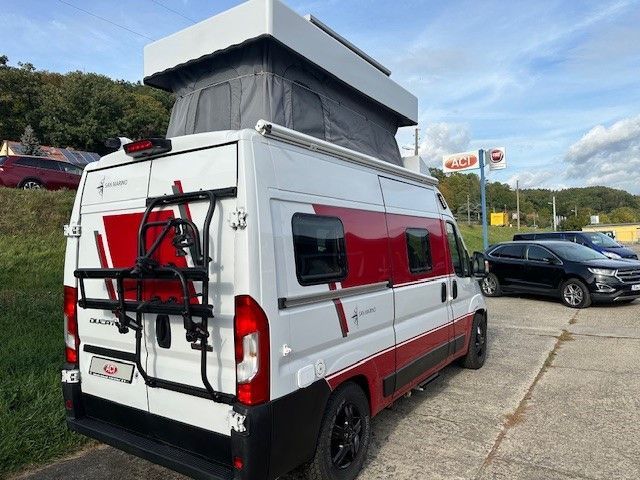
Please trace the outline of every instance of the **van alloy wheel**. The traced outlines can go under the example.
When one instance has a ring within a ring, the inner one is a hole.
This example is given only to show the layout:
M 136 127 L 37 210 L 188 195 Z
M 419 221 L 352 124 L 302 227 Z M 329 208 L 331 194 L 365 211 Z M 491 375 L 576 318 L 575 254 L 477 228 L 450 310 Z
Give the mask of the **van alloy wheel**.
M 563 296 L 566 302 L 570 305 L 575 307 L 581 304 L 584 298 L 584 294 L 582 289 L 577 285 L 573 283 L 568 283 L 565 287 L 563 291 Z
M 342 469 L 348 468 L 355 459 L 360 449 L 362 437 L 362 416 L 357 406 L 350 402 L 345 401 L 339 409 L 334 422 L 331 437 L 331 456 L 333 463 L 337 468 Z

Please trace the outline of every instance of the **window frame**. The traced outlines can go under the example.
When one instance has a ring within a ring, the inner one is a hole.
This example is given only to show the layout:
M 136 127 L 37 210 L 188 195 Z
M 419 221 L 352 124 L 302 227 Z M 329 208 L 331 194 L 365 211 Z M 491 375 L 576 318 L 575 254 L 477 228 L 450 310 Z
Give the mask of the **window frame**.
M 537 248 L 541 249 L 545 251 L 552 257 L 556 259 L 559 263 L 560 264 L 562 264 L 562 262 L 552 251 L 541 245 L 535 244 L 529 244 L 526 249 L 526 261 L 533 262 L 537 264 L 545 264 L 547 263 L 543 260 L 530 259 L 529 256 L 529 250 L 532 248 Z
M 307 286 L 320 285 L 340 282 L 346 279 L 348 275 L 348 257 L 346 247 L 346 238 L 344 225 L 341 219 L 337 216 L 319 215 L 300 212 L 293 213 L 291 221 L 293 250 L 297 282 L 302 286 Z M 324 278 L 317 280 L 305 280 L 301 274 L 300 269 L 299 253 L 296 246 L 295 221 L 302 218 L 325 219 L 338 222 L 341 230 L 342 236 L 338 240 L 338 253 L 337 262 L 341 269 L 341 275 L 330 278 Z
M 449 251 L 449 257 L 451 261 L 455 275 L 460 278 L 469 277 L 471 273 L 470 270 L 470 257 L 462 241 L 458 230 L 455 224 L 451 221 L 447 221 L 445 228 L 445 236 L 447 240 L 448 249 L 451 250 L 451 245 L 449 241 L 449 234 L 447 231 L 447 226 L 451 226 L 460 262 L 461 272 L 456 271 L 456 268 L 451 251 Z
M 433 261 L 431 251 L 430 233 L 428 229 L 420 227 L 409 227 L 405 229 L 405 241 L 407 249 L 407 258 L 408 266 L 410 274 L 418 276 L 431 272 L 433 269 Z M 426 253 L 427 259 L 427 267 L 423 268 L 414 269 L 411 265 L 411 258 L 409 255 L 409 236 L 411 231 L 415 232 L 426 233 L 426 237 L 427 249 Z

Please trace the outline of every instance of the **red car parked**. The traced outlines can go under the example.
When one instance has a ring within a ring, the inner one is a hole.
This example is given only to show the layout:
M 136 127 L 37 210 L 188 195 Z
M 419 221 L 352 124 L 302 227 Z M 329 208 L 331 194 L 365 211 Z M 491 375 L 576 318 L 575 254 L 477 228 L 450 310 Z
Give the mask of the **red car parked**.
M 64 188 L 77 189 L 82 173 L 82 169 L 70 163 L 44 157 L 24 156 L 0 156 L 0 186 L 28 189 L 39 189 L 43 188 L 53 190 Z

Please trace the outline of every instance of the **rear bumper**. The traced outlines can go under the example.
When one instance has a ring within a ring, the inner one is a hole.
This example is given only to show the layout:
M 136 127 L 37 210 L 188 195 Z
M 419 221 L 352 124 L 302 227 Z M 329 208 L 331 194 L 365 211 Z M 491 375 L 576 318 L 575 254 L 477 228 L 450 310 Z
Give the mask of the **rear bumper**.
M 216 463 L 173 446 L 165 444 L 141 435 L 130 432 L 114 425 L 87 417 L 79 419 L 67 418 L 67 424 L 71 430 L 95 439 L 129 453 L 197 479 L 229 480 L 234 478 L 233 469 L 230 465 Z
M 321 422 L 330 389 L 326 381 L 320 380 L 308 387 L 262 405 L 250 407 L 239 404 L 233 405 L 233 410 L 246 417 L 244 424 L 247 430 L 242 433 L 232 430 L 230 436 L 220 434 L 82 393 L 80 383 L 63 383 L 67 422 L 70 429 L 129 453 L 197 479 L 222 480 L 275 479 L 311 459 L 314 453 Z M 240 470 L 233 467 L 233 458 L 241 458 L 243 465 Z

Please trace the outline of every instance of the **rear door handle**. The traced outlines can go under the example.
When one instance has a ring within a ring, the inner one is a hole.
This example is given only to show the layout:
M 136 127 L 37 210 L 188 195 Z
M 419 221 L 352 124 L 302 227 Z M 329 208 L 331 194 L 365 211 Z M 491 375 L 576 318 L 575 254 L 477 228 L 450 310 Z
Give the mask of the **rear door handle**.
M 452 295 L 453 299 L 456 299 L 458 295 L 458 290 L 457 281 L 455 280 L 453 280 L 452 287 Z
M 442 283 L 441 286 L 441 300 L 443 303 L 446 302 L 447 298 L 447 288 L 446 283 Z

